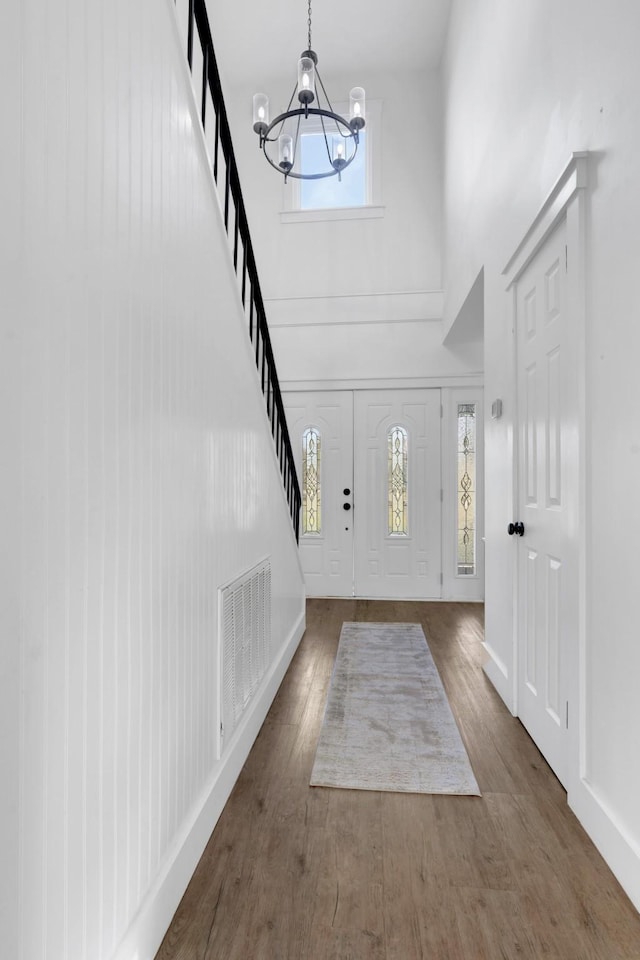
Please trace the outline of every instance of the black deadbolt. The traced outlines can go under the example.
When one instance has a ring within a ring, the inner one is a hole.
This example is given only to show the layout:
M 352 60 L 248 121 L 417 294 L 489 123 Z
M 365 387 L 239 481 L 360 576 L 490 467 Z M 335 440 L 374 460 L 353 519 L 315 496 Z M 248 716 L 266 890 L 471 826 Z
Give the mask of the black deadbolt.
M 344 496 L 346 496 L 350 495 L 351 492 L 349 488 L 344 488 L 343 492 Z

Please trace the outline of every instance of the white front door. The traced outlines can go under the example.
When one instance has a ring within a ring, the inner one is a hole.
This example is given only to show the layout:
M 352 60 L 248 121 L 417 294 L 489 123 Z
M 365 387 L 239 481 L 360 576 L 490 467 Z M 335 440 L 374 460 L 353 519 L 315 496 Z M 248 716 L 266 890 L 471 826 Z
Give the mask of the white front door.
M 568 326 L 566 303 L 566 232 L 564 221 L 545 243 L 517 282 L 516 298 L 518 419 L 518 516 L 514 519 L 524 524 L 524 536 L 515 535 L 518 541 L 518 715 L 561 782 L 567 783 L 568 670 L 572 668 L 567 659 L 573 649 L 578 616 L 577 596 L 578 558 L 575 540 L 571 535 L 578 498 L 575 467 L 577 452 L 577 363 Z
M 354 457 L 355 481 L 355 590 L 357 596 L 388 598 L 439 598 L 441 594 L 441 540 L 440 389 L 368 391 L 357 392 L 355 396 L 355 432 L 357 440 Z
M 347 391 L 283 393 L 283 398 L 303 496 L 300 542 L 301 559 L 308 596 L 348 596 L 433 599 L 441 596 L 440 391 L 436 390 L 388 390 L 355 392 Z
M 303 506 L 300 530 L 300 555 L 308 596 L 349 597 L 353 595 L 353 513 L 352 509 L 353 469 L 353 395 L 351 391 L 283 393 L 289 431 L 296 458 L 296 466 L 303 495 Z

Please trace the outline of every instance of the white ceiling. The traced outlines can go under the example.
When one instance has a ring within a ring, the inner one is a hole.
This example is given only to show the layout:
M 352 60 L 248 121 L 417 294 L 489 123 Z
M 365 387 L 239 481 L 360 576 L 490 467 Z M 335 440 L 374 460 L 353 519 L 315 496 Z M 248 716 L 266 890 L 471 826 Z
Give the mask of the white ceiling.
M 439 65 L 447 27 L 451 0 L 392 0 L 386 4 L 379 0 L 312 0 L 312 46 L 318 55 L 320 71 L 325 81 L 333 74 L 357 77 L 380 71 L 417 70 Z M 207 0 L 214 41 L 225 83 L 262 89 L 266 82 L 282 79 L 295 81 L 296 61 L 307 44 L 307 0 Z

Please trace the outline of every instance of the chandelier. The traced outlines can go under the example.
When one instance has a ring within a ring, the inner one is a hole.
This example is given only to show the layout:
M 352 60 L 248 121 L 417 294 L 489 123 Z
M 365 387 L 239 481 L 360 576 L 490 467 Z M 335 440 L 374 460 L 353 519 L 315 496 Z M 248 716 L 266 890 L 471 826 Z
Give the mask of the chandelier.
M 270 122 L 268 95 L 260 93 L 253 96 L 253 129 L 258 134 L 260 147 L 271 166 L 287 178 L 291 177 L 302 180 L 315 180 L 337 175 L 341 180 L 341 173 L 354 161 L 358 148 L 360 131 L 365 125 L 365 90 L 358 86 L 350 91 L 349 118 L 342 117 L 333 109 L 317 67 L 318 57 L 311 47 L 311 0 L 308 0 L 308 45 L 298 60 L 297 81 L 286 110 Z M 321 168 L 311 173 L 301 169 L 301 137 L 308 133 L 323 133 L 326 155 Z M 297 106 L 291 108 L 297 99 Z

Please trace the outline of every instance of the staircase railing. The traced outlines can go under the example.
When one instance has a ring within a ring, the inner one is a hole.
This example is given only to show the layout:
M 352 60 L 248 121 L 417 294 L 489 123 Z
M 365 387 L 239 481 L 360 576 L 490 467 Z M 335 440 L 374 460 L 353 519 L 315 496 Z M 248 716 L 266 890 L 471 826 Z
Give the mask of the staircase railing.
M 187 57 L 196 95 L 200 92 L 201 119 L 212 163 L 212 170 L 223 208 L 225 227 L 231 243 L 234 267 L 239 280 L 242 302 L 248 321 L 248 328 L 272 432 L 296 538 L 299 541 L 301 495 L 272 348 L 248 224 L 214 49 L 205 0 L 188 0 Z M 201 58 L 194 44 L 196 32 L 199 39 Z M 201 64 L 202 68 L 201 78 L 195 75 Z

